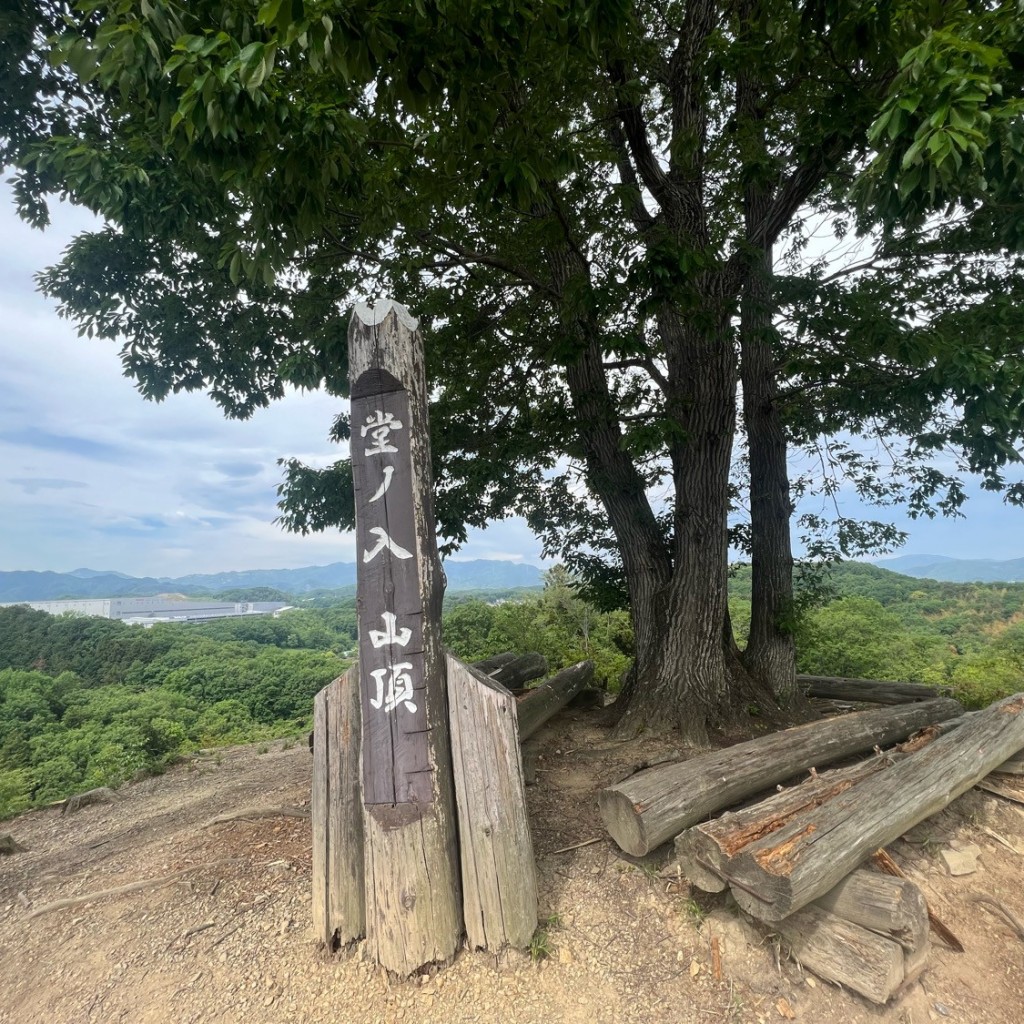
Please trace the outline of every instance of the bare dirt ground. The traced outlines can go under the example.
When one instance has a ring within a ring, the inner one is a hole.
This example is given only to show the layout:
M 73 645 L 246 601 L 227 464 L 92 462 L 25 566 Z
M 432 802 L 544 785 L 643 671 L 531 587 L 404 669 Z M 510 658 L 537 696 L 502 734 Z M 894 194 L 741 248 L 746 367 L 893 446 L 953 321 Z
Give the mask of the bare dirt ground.
M 742 922 L 723 898 L 690 893 L 687 883 L 658 876 L 670 856 L 667 848 L 638 863 L 622 855 L 602 830 L 595 797 L 601 787 L 674 752 L 660 742 L 611 743 L 600 712 L 569 712 L 542 734 L 538 781 L 528 792 L 539 875 L 544 960 L 516 951 L 497 956 L 461 951 L 453 964 L 398 983 L 362 959 L 360 950 L 330 954 L 317 947 L 310 930 L 310 824 L 307 818 L 254 815 L 261 808 L 308 808 L 311 758 L 305 745 L 235 748 L 176 767 L 166 775 L 128 786 L 114 805 L 93 805 L 63 818 L 57 810 L 36 811 L 2 825 L 28 852 L 0 858 L 0 1024 L 156 1024 L 325 1022 L 430 1024 L 566 1022 L 588 1024 L 778 1021 L 789 1017 L 822 1024 L 913 1023 L 946 1019 L 974 1024 L 1018 1024 L 1024 1017 L 1024 943 L 1005 920 L 971 897 L 990 896 L 1024 920 L 1023 858 L 991 836 L 989 829 L 1024 851 L 1024 812 L 1002 799 L 974 790 L 889 849 L 967 949 L 958 955 L 935 940 L 926 972 L 883 1009 L 801 971 L 771 934 Z M 950 879 L 938 855 L 950 840 L 967 840 L 982 847 L 977 873 Z M 49 904 L 134 883 L 147 882 L 135 890 L 46 909 Z M 722 951 L 720 981 L 713 976 L 712 935 Z M 215 824 L 212 819 L 247 811 L 251 814 Z

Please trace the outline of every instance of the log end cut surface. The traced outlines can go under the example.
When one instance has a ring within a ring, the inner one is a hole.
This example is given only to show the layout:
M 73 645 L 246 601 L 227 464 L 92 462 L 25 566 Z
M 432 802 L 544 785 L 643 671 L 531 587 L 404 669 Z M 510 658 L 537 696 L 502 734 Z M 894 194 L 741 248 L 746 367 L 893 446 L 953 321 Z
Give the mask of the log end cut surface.
M 633 856 L 644 856 L 649 852 L 648 841 L 642 815 L 642 807 L 637 806 L 620 790 L 613 788 L 605 788 L 599 795 L 599 808 L 605 827 L 616 843 L 623 851 Z

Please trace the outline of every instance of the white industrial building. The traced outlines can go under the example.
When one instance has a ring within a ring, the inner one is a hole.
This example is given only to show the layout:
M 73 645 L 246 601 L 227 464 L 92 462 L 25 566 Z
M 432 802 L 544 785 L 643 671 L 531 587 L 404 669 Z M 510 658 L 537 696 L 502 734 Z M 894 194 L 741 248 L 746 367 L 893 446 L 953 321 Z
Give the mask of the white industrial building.
M 275 614 L 290 606 L 282 602 L 221 602 L 163 597 L 128 597 L 122 598 L 42 601 L 8 602 L 8 604 L 22 604 L 53 615 L 69 614 L 117 619 L 130 624 L 149 625 L 159 622 L 201 621 L 220 618 Z

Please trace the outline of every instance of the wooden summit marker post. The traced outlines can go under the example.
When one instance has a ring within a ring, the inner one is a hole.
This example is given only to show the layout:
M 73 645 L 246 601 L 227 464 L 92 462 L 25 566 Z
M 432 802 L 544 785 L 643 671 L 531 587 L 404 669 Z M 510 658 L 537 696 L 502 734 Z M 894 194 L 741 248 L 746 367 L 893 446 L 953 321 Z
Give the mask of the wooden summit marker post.
M 457 867 L 452 771 L 440 620 L 443 586 L 434 528 L 425 373 L 418 324 L 400 304 L 388 302 L 375 306 L 356 305 L 349 328 L 351 399 L 351 455 L 356 511 L 360 702 L 362 710 L 362 784 L 365 842 L 366 928 L 371 954 L 385 967 L 405 976 L 426 963 L 451 959 L 461 936 L 461 905 Z

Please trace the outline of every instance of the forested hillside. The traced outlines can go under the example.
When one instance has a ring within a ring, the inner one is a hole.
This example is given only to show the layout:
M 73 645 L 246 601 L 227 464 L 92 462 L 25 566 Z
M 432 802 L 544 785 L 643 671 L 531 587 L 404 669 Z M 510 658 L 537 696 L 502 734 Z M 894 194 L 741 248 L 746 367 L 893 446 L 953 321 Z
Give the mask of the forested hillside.
M 354 601 L 331 609 L 297 610 L 279 618 L 227 619 L 203 624 L 162 624 L 146 630 L 103 618 L 55 617 L 20 606 L 0 608 L 0 817 L 60 798 L 84 788 L 118 784 L 143 772 L 157 771 L 184 750 L 299 733 L 308 721 L 313 695 L 349 663 L 344 656 L 355 640 Z
M 356 641 L 355 599 L 324 594 L 315 607 L 287 612 L 278 618 L 226 619 L 202 624 L 163 624 L 147 630 L 100 618 L 53 617 L 21 606 L 0 608 L 0 818 L 92 786 L 116 785 L 141 773 L 156 771 L 182 753 L 202 747 L 299 735 L 308 728 L 313 695 L 348 664 Z M 1024 584 L 955 584 L 908 578 L 864 563 L 846 563 L 806 576 L 793 620 L 800 672 L 948 684 L 965 703 L 978 705 L 1024 687 Z M 598 680 L 614 692 L 633 655 L 633 634 L 626 611 L 599 612 L 579 597 L 569 576 L 559 569 L 549 572 L 545 589 L 508 598 L 489 594 L 451 596 L 444 619 L 445 643 L 468 662 L 503 650 L 540 651 L 554 670 L 586 658 L 595 660 Z M 729 584 L 733 621 L 741 637 L 749 620 L 750 570 L 739 566 Z
M 794 619 L 799 673 L 902 680 L 952 686 L 957 696 L 970 705 L 983 704 L 1024 687 L 1024 583 L 954 583 L 906 577 L 865 563 L 847 562 L 805 576 Z M 749 619 L 750 569 L 738 568 L 730 581 L 730 601 L 736 626 L 741 630 Z

